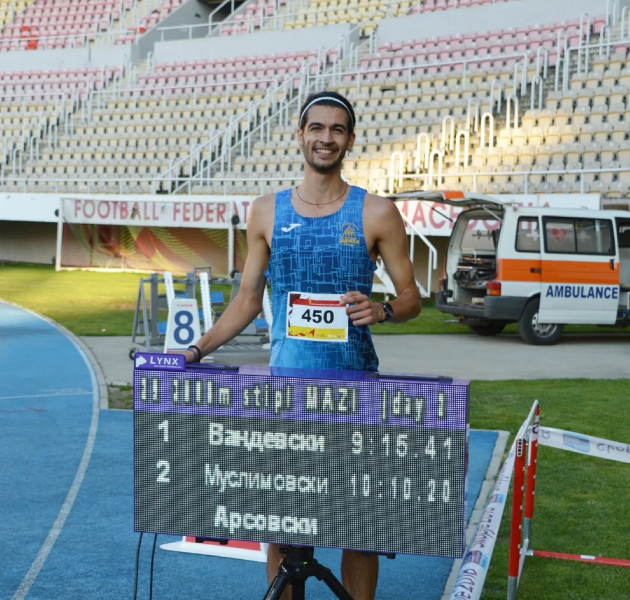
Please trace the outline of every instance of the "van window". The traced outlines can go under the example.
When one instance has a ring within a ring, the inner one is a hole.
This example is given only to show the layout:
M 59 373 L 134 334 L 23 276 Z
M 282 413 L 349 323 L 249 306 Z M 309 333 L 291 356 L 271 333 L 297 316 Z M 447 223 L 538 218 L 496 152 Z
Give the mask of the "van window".
M 520 252 L 540 252 L 540 239 L 539 222 L 537 217 L 522 217 L 518 219 L 516 239 L 516 250 Z
M 570 219 L 550 217 L 552 218 L 544 218 L 545 234 L 545 247 L 547 252 L 552 253 L 586 254 L 599 255 L 615 255 L 613 240 L 611 222 L 604 219 L 584 219 L 580 218 Z
M 630 224 L 622 223 L 624 224 L 619 225 L 618 235 L 619 247 L 622 248 L 630 248 Z
M 461 250 L 488 251 L 495 251 L 496 245 L 498 241 L 498 236 L 500 223 L 496 220 L 492 220 L 488 219 L 487 223 L 490 230 L 478 228 L 474 229 L 467 227 L 462 238 L 460 246 Z M 471 220 L 468 224 L 470 227 Z

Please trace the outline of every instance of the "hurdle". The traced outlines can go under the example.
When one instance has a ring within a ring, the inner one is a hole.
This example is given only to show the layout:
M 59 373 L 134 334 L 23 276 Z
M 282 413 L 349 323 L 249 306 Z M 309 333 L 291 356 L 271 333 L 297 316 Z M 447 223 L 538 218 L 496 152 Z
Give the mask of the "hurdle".
M 475 529 L 467 546 L 448 597 L 449 600 L 480 600 L 485 580 L 496 542 L 508 495 L 510 483 L 514 469 L 516 456 L 519 449 L 518 441 L 523 439 L 535 417 L 538 401 L 535 401 L 527 417 L 520 427 L 518 432 L 503 463 Z
M 508 566 L 508 600 L 517 600 L 518 588 L 526 557 L 536 556 L 540 557 L 625 567 L 630 567 L 630 560 L 532 549 L 532 530 L 539 444 L 630 464 L 630 445 L 552 428 L 540 426 L 540 407 L 537 399 L 518 431 L 498 475 L 475 530 L 468 544 L 449 595 L 448 600 L 480 600 L 486 576 L 490 563 L 512 480 L 512 498 Z
M 540 426 L 540 408 L 536 401 L 533 407 L 534 413 L 533 426 L 521 430 L 515 441 L 516 446 L 512 501 L 512 509 L 508 566 L 508 600 L 517 600 L 518 588 L 526 557 L 535 557 L 623 567 L 630 568 L 630 560 L 598 556 L 536 550 L 532 549 L 532 526 L 533 520 L 538 448 L 539 444 L 583 454 L 630 463 L 627 445 L 581 434 Z
M 175 297 L 186 298 L 196 298 L 197 285 L 200 287 L 202 303 L 200 314 L 204 327 L 202 333 L 212 327 L 214 320 L 214 306 L 223 306 L 225 302 L 223 292 L 219 291 L 211 291 L 210 283 L 227 283 L 233 286 L 233 281 L 222 279 L 217 279 L 212 277 L 211 267 L 200 267 L 182 277 L 174 278 L 170 272 L 158 273 L 151 273 L 149 277 L 140 279 L 134 315 L 131 341 L 134 346 L 129 355 L 132 360 L 135 352 L 135 347 L 143 347 L 147 352 L 164 344 L 167 322 L 159 320 L 158 315 L 160 309 L 166 308 L 170 311 L 171 303 Z M 160 285 L 164 286 L 166 292 L 161 295 L 158 291 Z M 144 286 L 148 285 L 149 289 L 148 294 Z M 175 284 L 179 285 L 181 289 L 175 289 Z M 139 342 L 139 337 L 143 337 L 143 343 Z

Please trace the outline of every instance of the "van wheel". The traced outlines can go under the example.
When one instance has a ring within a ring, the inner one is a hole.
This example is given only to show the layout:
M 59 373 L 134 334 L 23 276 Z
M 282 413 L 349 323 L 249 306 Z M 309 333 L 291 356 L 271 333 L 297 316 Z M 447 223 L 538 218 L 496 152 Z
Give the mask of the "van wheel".
M 469 325 L 469 329 L 476 334 L 480 336 L 486 337 L 495 336 L 502 332 L 506 325 L 505 323 L 490 323 L 482 325 Z
M 531 301 L 526 305 L 518 322 L 518 330 L 521 337 L 526 343 L 537 345 L 552 345 L 556 343 L 562 334 L 564 325 L 558 324 L 542 324 L 538 322 L 539 304 L 539 300 L 537 299 Z

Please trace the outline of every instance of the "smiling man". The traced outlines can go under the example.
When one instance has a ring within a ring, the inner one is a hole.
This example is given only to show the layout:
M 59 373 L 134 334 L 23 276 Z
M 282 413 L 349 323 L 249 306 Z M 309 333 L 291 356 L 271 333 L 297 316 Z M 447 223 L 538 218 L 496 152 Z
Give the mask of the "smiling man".
M 265 284 L 270 281 L 273 313 L 271 366 L 334 370 L 377 370 L 378 362 L 368 326 L 387 321 L 403 322 L 420 314 L 421 302 L 407 248 L 405 228 L 400 214 L 392 202 L 348 184 L 341 177 L 341 163 L 355 141 L 355 113 L 347 99 L 334 92 L 322 92 L 309 96 L 300 110 L 297 140 L 305 159 L 304 179 L 297 187 L 259 198 L 253 203 L 247 230 L 248 254 L 239 293 L 215 325 L 186 353 L 188 361 L 198 361 L 240 333 L 261 311 Z M 345 549 L 342 559 L 342 583 L 355 600 L 372 600 L 375 594 L 378 570 L 378 556 Z M 377 255 L 382 256 L 398 296 L 390 302 L 374 302 L 370 299 Z M 275 576 L 282 556 L 277 545 L 270 545 L 268 556 L 268 572 L 270 580 Z M 283 595 L 283 600 L 290 597 L 288 590 Z

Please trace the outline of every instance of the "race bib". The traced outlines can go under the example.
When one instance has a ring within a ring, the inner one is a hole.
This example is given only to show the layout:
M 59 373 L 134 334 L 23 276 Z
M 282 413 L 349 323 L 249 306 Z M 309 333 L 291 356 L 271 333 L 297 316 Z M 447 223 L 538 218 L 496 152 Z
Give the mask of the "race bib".
M 346 313 L 346 306 L 341 304 L 342 295 L 330 294 L 312 294 L 296 292 L 290 292 L 287 297 L 287 323 L 286 334 L 287 338 L 324 342 L 348 342 L 348 317 Z

